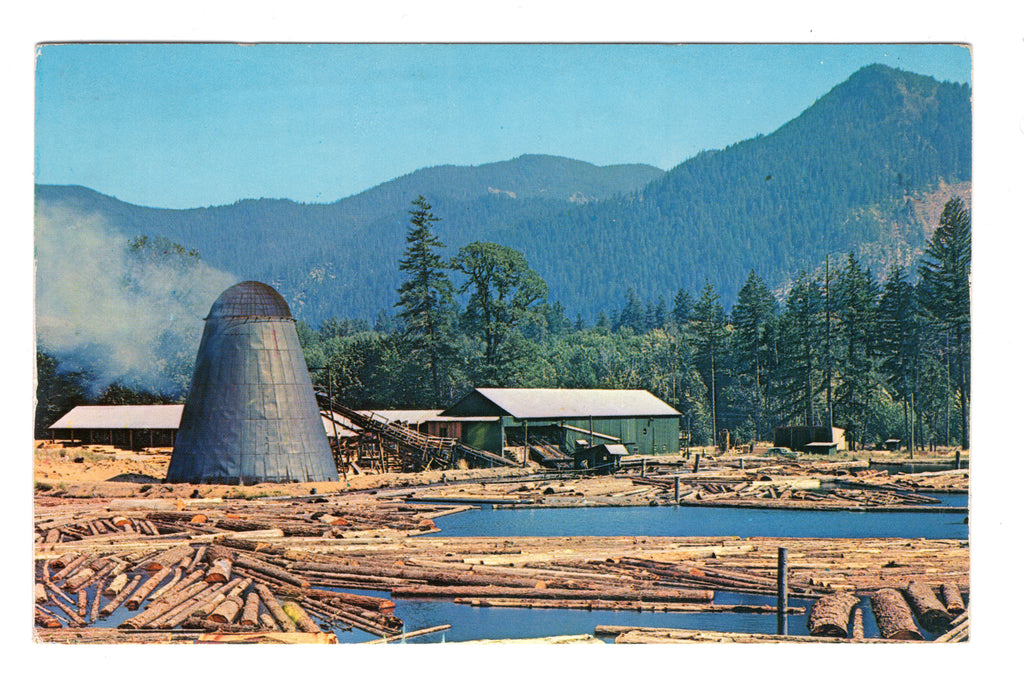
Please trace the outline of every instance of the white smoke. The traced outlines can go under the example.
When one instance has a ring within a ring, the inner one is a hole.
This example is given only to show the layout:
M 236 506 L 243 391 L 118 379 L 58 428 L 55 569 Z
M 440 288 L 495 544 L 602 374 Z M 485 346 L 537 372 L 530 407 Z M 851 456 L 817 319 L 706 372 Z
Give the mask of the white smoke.
M 39 348 L 60 360 L 62 371 L 85 371 L 94 393 L 116 381 L 131 388 L 167 394 L 179 394 L 187 387 L 205 318 L 217 295 L 237 281 L 233 276 L 179 255 L 155 257 L 129 249 L 131 235 L 120 233 L 97 215 L 82 215 L 67 206 L 39 201 L 36 206 L 35 224 L 36 290 L 36 331 Z

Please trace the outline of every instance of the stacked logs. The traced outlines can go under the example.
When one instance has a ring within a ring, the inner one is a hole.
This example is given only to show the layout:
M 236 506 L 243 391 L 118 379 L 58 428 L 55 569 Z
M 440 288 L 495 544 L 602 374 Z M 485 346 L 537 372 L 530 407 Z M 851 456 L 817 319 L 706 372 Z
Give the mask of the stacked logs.
M 326 497 L 312 500 L 285 501 L 263 506 L 257 512 L 243 504 L 229 506 L 223 509 L 198 512 L 167 510 L 150 510 L 135 516 L 104 511 L 83 512 L 37 520 L 35 527 L 35 543 L 49 545 L 109 538 L 112 542 L 163 535 L 182 534 L 186 536 L 207 535 L 224 535 L 229 533 L 278 530 L 286 537 L 341 537 L 345 532 L 378 529 L 389 529 L 414 533 L 437 531 L 432 516 L 466 508 L 463 506 L 439 505 L 386 505 L 373 509 L 338 506 L 326 507 Z
M 56 559 L 37 562 L 35 622 L 40 628 L 80 627 L 111 618 L 118 609 L 131 613 L 117 625 L 122 630 L 190 628 L 209 631 L 238 632 L 257 631 L 322 632 L 313 618 L 344 628 L 357 627 L 384 638 L 402 632 L 402 621 L 392 615 L 394 605 L 391 601 L 312 589 L 308 581 L 267 558 L 259 558 L 249 550 L 217 544 L 196 546 L 180 544 L 159 552 L 111 554 L 104 556 L 70 552 Z
M 40 521 L 35 524 L 35 543 L 50 545 L 103 536 L 115 537 L 122 540 L 130 538 L 157 535 L 160 531 L 144 517 L 130 517 L 118 514 L 98 516 L 86 519 L 58 520 Z

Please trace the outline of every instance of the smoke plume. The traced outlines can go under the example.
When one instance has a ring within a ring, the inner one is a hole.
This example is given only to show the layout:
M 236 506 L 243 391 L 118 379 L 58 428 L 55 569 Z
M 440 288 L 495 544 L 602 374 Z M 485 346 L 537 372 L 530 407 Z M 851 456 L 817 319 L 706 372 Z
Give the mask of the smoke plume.
M 129 247 L 129 240 L 138 236 L 121 232 L 97 215 L 84 215 L 65 205 L 37 201 L 35 222 L 36 290 L 36 331 L 39 348 L 60 361 L 60 371 L 79 371 L 87 377 L 93 394 L 115 382 L 130 388 L 180 397 L 187 389 L 206 314 L 219 293 L 236 282 L 233 276 L 205 265 L 194 254 L 167 248 L 172 243 L 148 240 L 145 246 Z

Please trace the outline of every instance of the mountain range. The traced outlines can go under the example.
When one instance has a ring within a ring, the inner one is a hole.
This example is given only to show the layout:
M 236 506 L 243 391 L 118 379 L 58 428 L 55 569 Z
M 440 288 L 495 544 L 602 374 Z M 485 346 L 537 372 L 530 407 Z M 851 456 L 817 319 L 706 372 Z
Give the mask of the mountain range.
M 959 194 L 969 201 L 971 177 L 971 88 L 874 64 L 859 70 L 776 131 L 696 156 L 667 171 L 641 164 L 599 167 L 585 162 L 546 155 L 528 155 L 482 166 L 441 166 L 419 170 L 330 204 L 304 204 L 281 199 L 245 199 L 231 205 L 180 210 L 135 206 L 79 186 L 36 185 L 36 202 L 97 218 L 127 241 L 138 236 L 162 237 L 199 252 L 204 262 L 237 278 L 262 280 L 280 289 L 297 317 L 314 325 L 330 317 L 374 318 L 380 311 L 393 311 L 412 199 L 422 194 L 441 220 L 433 227 L 450 255 L 472 241 L 494 241 L 520 250 L 549 286 L 549 301 L 560 301 L 570 316 L 588 320 L 621 307 L 630 288 L 644 301 L 671 300 L 680 288 L 696 293 L 706 281 L 714 285 L 728 307 L 752 269 L 780 294 L 799 271 L 818 268 L 826 256 L 853 253 L 879 276 L 893 263 L 909 264 L 920 254 L 948 197 Z M 70 228 L 60 239 L 76 240 Z

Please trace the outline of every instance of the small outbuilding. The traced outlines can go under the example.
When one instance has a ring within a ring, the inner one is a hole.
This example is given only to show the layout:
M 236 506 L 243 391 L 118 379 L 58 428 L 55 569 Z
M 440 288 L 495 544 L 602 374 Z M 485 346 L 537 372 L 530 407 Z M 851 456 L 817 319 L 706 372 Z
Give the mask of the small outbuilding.
M 795 426 L 779 426 L 775 430 L 774 446 L 790 448 L 795 451 L 807 452 L 806 445 L 813 443 L 834 443 L 837 450 L 847 450 L 845 430 L 838 428 L 829 429 L 825 426 L 815 426 L 797 425 Z
M 806 453 L 820 455 L 835 455 L 837 452 L 838 444 L 835 442 L 811 442 L 804 445 L 803 449 Z
M 621 464 L 621 458 L 628 455 L 626 447 L 620 444 L 601 444 L 596 446 L 580 449 L 572 454 L 574 469 L 586 471 L 595 474 L 605 474 L 617 471 Z

